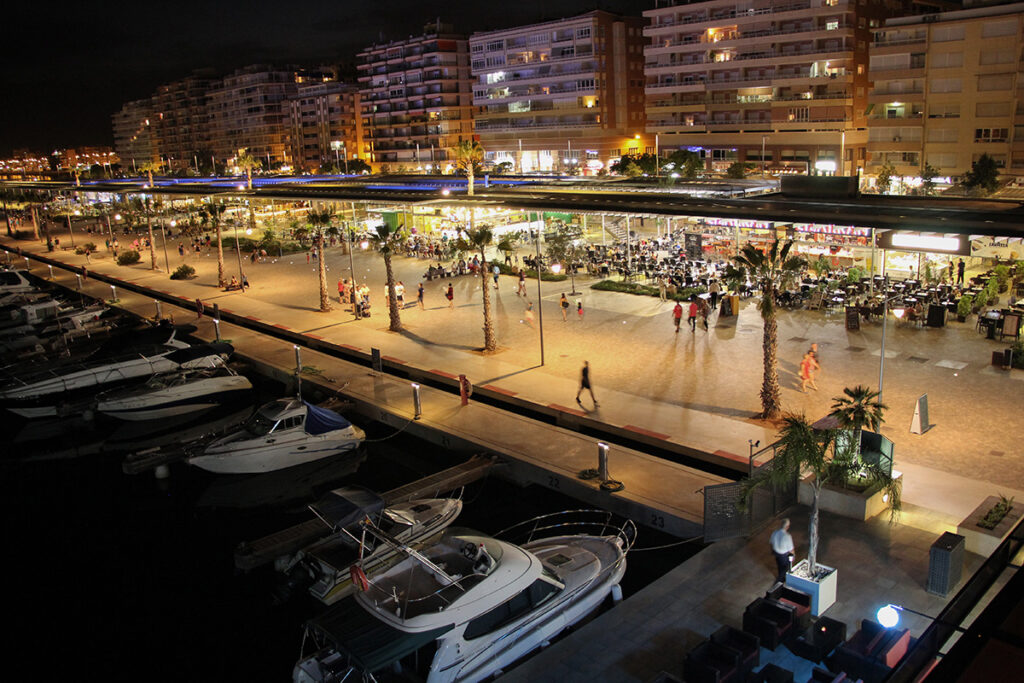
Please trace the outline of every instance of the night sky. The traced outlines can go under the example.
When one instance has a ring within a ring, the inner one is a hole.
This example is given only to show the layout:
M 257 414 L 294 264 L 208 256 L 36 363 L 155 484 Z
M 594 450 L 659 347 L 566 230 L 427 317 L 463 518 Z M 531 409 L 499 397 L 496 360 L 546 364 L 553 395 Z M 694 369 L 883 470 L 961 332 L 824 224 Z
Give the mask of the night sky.
M 449 0 L 432 4 L 418 0 L 299 0 L 231 2 L 162 1 L 158 2 L 111 3 L 107 2 L 74 4 L 35 2 L 6 3 L 0 31 L 4 56 L 2 66 L 3 97 L 0 101 L 0 156 L 6 157 L 16 148 L 48 153 L 57 148 L 112 143 L 111 116 L 124 102 L 149 96 L 158 85 L 188 76 L 193 69 L 211 67 L 222 73 L 251 63 L 340 64 L 354 70 L 354 53 L 371 43 L 421 33 L 424 24 L 439 17 L 464 34 L 571 16 L 594 9 L 637 14 L 654 5 L 653 0 L 526 0 L 515 2 L 488 0 Z

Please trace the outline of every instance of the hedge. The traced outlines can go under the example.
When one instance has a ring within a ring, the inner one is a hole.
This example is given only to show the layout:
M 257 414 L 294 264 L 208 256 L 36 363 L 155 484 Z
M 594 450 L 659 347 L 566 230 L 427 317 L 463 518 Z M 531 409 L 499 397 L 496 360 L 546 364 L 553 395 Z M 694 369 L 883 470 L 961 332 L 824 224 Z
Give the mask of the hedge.
M 119 253 L 117 257 L 117 261 L 118 265 L 129 265 L 137 263 L 140 261 L 140 255 L 138 251 L 132 250 L 126 250 Z
M 170 279 L 175 280 L 183 280 L 192 278 L 195 273 L 195 269 L 187 264 L 183 264 L 176 269 L 175 272 L 170 275 Z
M 494 265 L 497 265 L 501 273 L 507 275 L 518 275 L 519 269 L 515 267 L 508 266 L 501 261 L 492 261 L 488 263 L 488 267 L 492 269 Z M 569 279 L 569 275 L 562 273 L 557 274 L 546 271 L 542 273 L 542 281 L 553 281 L 560 282 Z M 525 269 L 525 274 L 527 278 L 536 279 L 537 274 L 535 269 Z
M 594 289 L 604 291 L 611 291 L 655 297 L 660 296 L 660 291 L 658 287 L 638 283 L 613 280 L 604 280 L 590 286 Z M 706 290 L 702 287 L 681 288 L 674 294 L 666 291 L 666 297 L 677 301 L 686 301 L 695 295 L 703 294 Z

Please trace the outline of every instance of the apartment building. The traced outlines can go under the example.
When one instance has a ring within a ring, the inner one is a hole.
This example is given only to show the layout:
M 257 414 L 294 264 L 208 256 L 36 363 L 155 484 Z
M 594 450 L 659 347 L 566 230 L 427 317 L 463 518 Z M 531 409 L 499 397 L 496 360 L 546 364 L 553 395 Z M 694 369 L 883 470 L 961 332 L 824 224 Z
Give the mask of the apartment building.
M 118 112 L 112 115 L 114 149 L 122 164 L 122 168 L 135 170 L 148 162 L 156 162 L 162 157 L 162 151 L 158 133 L 156 110 L 151 97 L 125 103 Z
M 371 46 L 357 54 L 357 70 L 362 104 L 365 159 L 377 170 L 384 164 L 394 171 L 400 166 L 413 169 L 431 167 L 444 169 L 449 166 L 450 149 L 459 141 L 473 137 L 472 94 L 468 47 L 465 37 L 454 33 L 450 26 L 438 22 L 425 27 L 423 35 Z
M 624 17 L 601 11 L 592 11 L 575 17 L 500 30 L 474 33 L 470 38 L 475 130 L 490 162 L 511 164 L 517 172 L 545 172 L 596 173 L 626 153 L 645 153 L 653 142 L 644 133 L 644 18 Z
M 196 73 L 185 79 L 159 86 L 151 99 L 160 145 L 160 152 L 169 170 L 173 171 L 207 162 L 210 148 L 208 98 L 209 90 L 215 82 L 211 74 Z
M 872 34 L 898 7 L 888 0 L 657 0 L 656 7 L 643 13 L 651 21 L 644 31 L 649 41 L 645 53 L 647 131 L 656 134 L 661 155 L 680 148 L 702 153 L 710 170 L 722 171 L 738 160 L 775 173 L 855 174 L 865 167 L 868 136 L 866 114 L 869 93 L 868 58 Z
M 919 183 L 922 167 L 927 164 L 936 169 L 939 179 L 953 180 L 967 172 L 983 152 L 989 154 L 1006 175 L 1024 176 L 1024 99 L 1017 84 L 1024 29 L 1024 2 L 891 19 L 875 31 L 870 58 L 870 77 L 874 85 L 870 95 L 868 174 L 876 174 L 885 163 L 891 164 L 905 188 Z
M 346 160 L 359 158 L 364 146 L 361 105 L 361 98 L 356 86 L 335 81 L 305 83 L 299 84 L 295 97 L 290 102 L 290 131 L 291 155 L 297 171 L 316 172 L 324 164 L 334 164 L 343 172 L 346 167 Z
M 238 70 L 212 85 L 207 96 L 209 143 L 211 151 L 219 163 L 228 161 L 237 155 L 238 150 L 244 148 L 254 157 L 260 160 L 265 168 L 279 164 L 290 164 L 292 159 L 289 139 L 290 121 L 290 101 L 297 93 L 297 72 L 296 68 L 252 65 Z

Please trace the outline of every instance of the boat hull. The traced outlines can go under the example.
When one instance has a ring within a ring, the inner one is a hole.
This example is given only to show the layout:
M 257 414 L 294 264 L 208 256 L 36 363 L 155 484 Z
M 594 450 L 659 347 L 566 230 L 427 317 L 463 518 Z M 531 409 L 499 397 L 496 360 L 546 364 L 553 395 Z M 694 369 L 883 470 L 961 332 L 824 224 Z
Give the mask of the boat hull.
M 222 447 L 212 443 L 202 454 L 188 458 L 188 463 L 210 472 L 222 474 L 251 474 L 275 471 L 329 457 L 352 450 L 360 445 L 365 437 L 364 431 L 353 425 L 340 434 L 333 435 L 329 438 L 313 438 L 299 442 L 279 444 L 275 443 L 232 443 Z
M 116 418 L 131 421 L 139 421 L 171 417 L 208 410 L 238 397 L 239 393 L 251 390 L 251 382 L 244 376 L 231 376 L 206 378 L 179 386 L 146 392 L 134 392 L 130 395 L 101 401 L 97 405 L 97 411 Z

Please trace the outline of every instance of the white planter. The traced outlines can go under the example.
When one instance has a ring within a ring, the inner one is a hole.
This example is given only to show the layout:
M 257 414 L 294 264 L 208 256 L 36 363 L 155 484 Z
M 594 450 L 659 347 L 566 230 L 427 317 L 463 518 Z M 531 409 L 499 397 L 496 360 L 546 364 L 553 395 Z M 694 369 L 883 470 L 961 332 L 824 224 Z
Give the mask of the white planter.
M 965 549 L 970 552 L 987 557 L 991 556 L 1024 514 L 1024 504 L 1015 503 L 1008 513 L 995 528 L 990 530 L 976 525 L 999 500 L 997 496 L 989 496 L 964 520 L 958 525 L 956 533 L 965 537 Z
M 837 592 L 837 569 L 817 563 L 818 570 L 826 570 L 828 574 L 816 581 L 806 578 L 797 574 L 807 573 L 808 561 L 805 559 L 794 565 L 793 570 L 786 577 L 786 585 L 797 590 L 810 594 L 812 598 L 811 613 L 815 616 L 819 616 L 835 603 Z
M 822 487 L 819 497 L 819 509 L 845 517 L 865 521 L 887 509 L 888 501 L 884 499 L 884 492 L 880 489 L 869 490 L 864 492 L 853 491 L 827 485 Z M 813 490 L 810 483 L 813 477 L 813 474 L 805 480 L 801 480 L 798 486 L 798 500 L 801 504 L 811 506 L 813 499 Z M 901 472 L 894 470 L 892 474 L 894 479 L 899 479 L 903 476 Z

